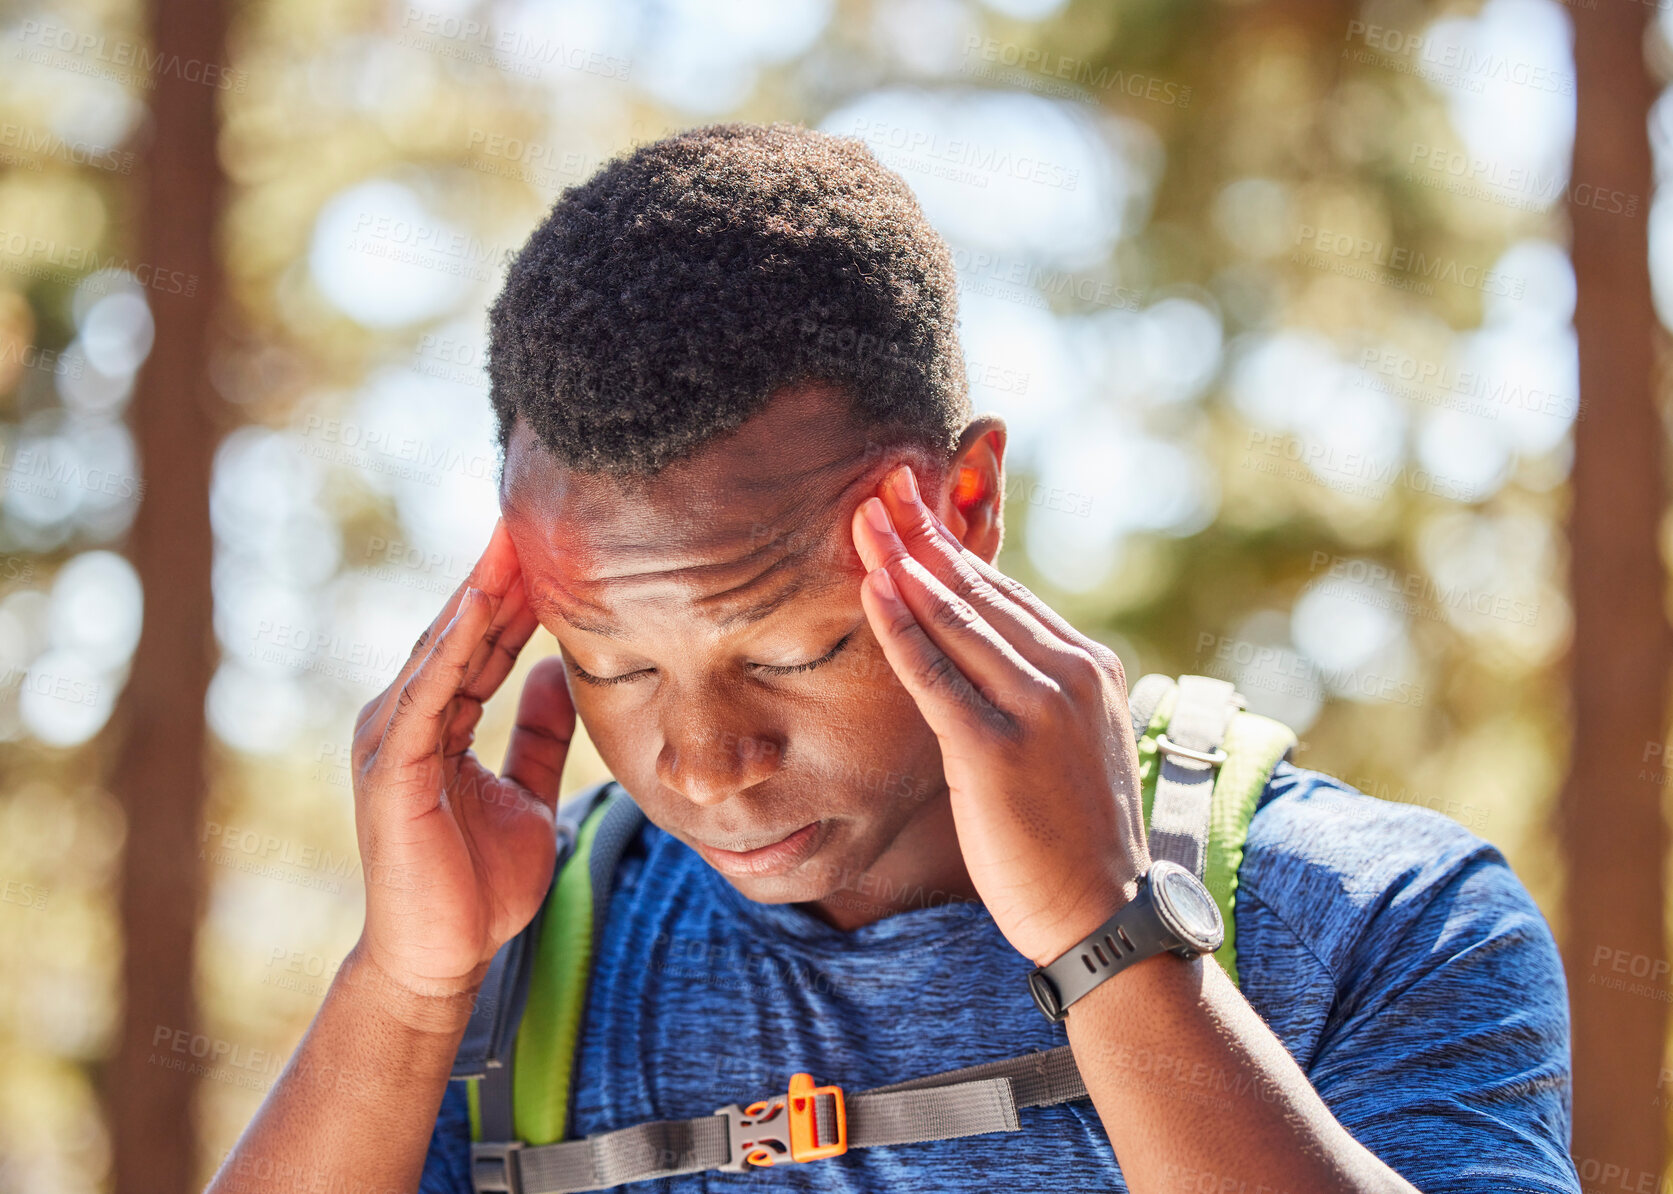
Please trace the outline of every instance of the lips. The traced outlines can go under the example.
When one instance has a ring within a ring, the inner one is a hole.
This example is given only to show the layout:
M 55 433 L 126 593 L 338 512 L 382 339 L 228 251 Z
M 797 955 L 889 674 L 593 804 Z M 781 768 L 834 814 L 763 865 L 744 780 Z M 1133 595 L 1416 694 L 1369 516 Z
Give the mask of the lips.
M 742 846 L 728 846 L 724 847 L 709 843 L 699 843 L 707 850 L 730 854 L 748 854 L 783 841 L 796 831 L 792 831 L 766 840 L 756 845 Z
M 758 877 L 785 873 L 801 864 L 823 844 L 826 822 L 818 821 L 801 827 L 776 840 L 742 850 L 725 849 L 698 842 L 697 849 L 716 870 L 733 877 Z

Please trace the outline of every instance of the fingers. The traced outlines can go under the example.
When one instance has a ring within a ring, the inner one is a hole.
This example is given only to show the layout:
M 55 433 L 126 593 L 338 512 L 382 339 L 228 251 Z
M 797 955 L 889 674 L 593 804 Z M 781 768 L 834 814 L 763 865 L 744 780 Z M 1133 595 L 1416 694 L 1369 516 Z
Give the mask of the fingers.
M 964 680 L 964 687 L 953 684 L 951 694 L 959 707 L 967 706 L 966 688 L 997 709 L 1013 708 L 1023 692 L 1049 682 L 1034 666 L 1020 656 L 969 603 L 950 591 L 907 551 L 896 534 L 881 503 L 871 497 L 854 512 L 854 538 L 864 563 L 873 571 L 881 610 L 893 592 L 899 608 L 887 611 L 896 616 L 872 623 L 880 642 L 890 637 L 917 670 L 925 673 L 914 678 L 896 669 L 904 681 L 915 679 L 915 693 L 952 682 L 943 655 Z M 884 586 L 879 574 L 888 576 L 890 584 Z M 899 617 L 903 612 L 911 626 Z
M 932 510 L 927 513 L 943 540 L 950 543 L 965 564 L 996 591 L 1027 612 L 1066 642 L 1084 648 L 1102 648 L 1100 644 L 1088 638 L 1025 586 L 965 547 Z
M 520 696 L 516 723 L 511 734 L 503 769 L 504 777 L 519 784 L 551 808 L 556 808 L 562 770 L 573 735 L 576 717 L 565 678 L 565 665 L 561 656 L 552 656 L 536 664 L 531 670 Z
M 450 759 L 464 753 L 474 742 L 475 730 L 481 719 L 483 708 L 481 701 L 462 695 L 455 695 L 445 714 L 445 728 L 442 747 L 443 756 Z
M 510 672 L 518 656 L 538 626 L 538 620 L 528 602 L 523 578 L 518 576 L 502 599 L 488 628 L 473 654 L 461 692 L 481 702 L 491 697 Z
M 966 549 L 921 498 L 912 468 L 902 464 L 887 476 L 879 490 L 893 524 L 909 552 L 954 593 L 975 607 L 1018 653 L 1045 674 L 1055 675 L 1061 668 L 1072 665 L 1084 638 L 1042 603 L 1038 603 L 1050 621 L 1011 595 L 1008 588 L 1023 589 Z
M 968 550 L 961 547 L 963 557 L 977 573 L 997 591 L 1034 617 L 1039 623 L 1055 632 L 1059 640 L 1072 648 L 1065 661 L 1070 685 L 1100 683 L 1109 679 L 1115 680 L 1125 695 L 1126 677 L 1123 664 L 1114 650 L 1078 631 L 1028 588 Z M 950 531 L 943 525 L 939 528 L 945 537 L 956 542 Z M 1060 680 L 1065 678 L 1065 671 L 1051 671 L 1052 675 Z
M 477 587 L 494 603 L 507 595 L 521 576 L 519 563 L 505 523 L 501 518 L 496 524 L 487 546 L 470 573 L 448 599 L 431 623 L 417 639 L 408 659 L 384 693 L 369 711 L 373 717 L 389 716 L 389 696 L 400 691 L 429 654 L 440 631 L 452 621 L 467 590 Z
M 452 620 L 443 628 L 432 649 L 399 690 L 376 753 L 380 763 L 401 767 L 434 755 L 443 744 L 448 719 L 447 714 L 468 669 L 474 649 L 487 628 L 493 612 L 489 597 L 480 590 L 469 588 L 464 595 Z
M 861 604 L 886 659 L 930 727 L 944 744 L 957 743 L 973 724 L 1002 728 L 1008 724 L 1007 718 L 975 688 L 960 666 L 927 635 L 913 611 L 907 606 L 887 566 L 870 571 L 861 586 Z

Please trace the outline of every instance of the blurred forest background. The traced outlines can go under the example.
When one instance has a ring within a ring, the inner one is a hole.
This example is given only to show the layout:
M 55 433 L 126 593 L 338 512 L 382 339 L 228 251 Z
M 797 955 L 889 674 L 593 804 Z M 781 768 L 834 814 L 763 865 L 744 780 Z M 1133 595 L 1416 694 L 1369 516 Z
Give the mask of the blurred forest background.
M 46 0 L 0 16 L 0 1194 L 181 1193 L 204 1182 L 282 1067 L 359 928 L 363 898 L 347 769 L 351 723 L 476 557 L 495 519 L 497 461 L 483 370 L 484 316 L 508 259 L 559 193 L 635 142 L 716 119 L 790 120 L 861 138 L 909 181 L 954 250 L 973 399 L 1013 427 L 1004 566 L 1118 651 L 1129 670 L 1219 674 L 1302 735 L 1299 760 L 1381 797 L 1437 808 L 1501 847 L 1540 902 L 1565 948 L 1576 1015 L 1577 1155 L 1583 1178 L 1660 1179 L 1668 1116 L 1664 717 L 1669 669 L 1659 323 L 1673 316 L 1673 210 L 1653 193 L 1672 130 L 1673 14 L 1632 0 L 1243 0 L 247 0 Z M 491 705 L 477 751 L 498 761 L 513 701 Z M 599 778 L 597 755 L 580 749 L 565 787 Z M 518 672 L 554 647 L 542 631 Z

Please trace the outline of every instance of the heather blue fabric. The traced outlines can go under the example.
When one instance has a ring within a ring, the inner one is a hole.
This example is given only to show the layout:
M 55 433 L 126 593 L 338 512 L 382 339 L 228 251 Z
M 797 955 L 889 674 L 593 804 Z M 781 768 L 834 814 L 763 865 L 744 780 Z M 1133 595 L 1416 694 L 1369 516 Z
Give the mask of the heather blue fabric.
M 1538 909 L 1495 849 L 1438 812 L 1368 798 L 1332 778 L 1284 763 L 1275 772 L 1252 824 L 1236 910 L 1241 988 L 1353 1135 L 1426 1194 L 1580 1191 L 1569 1155 L 1570 1095 L 1567 997 L 1557 950 Z M 1008 945 L 979 904 L 916 907 L 845 935 L 792 906 L 754 905 L 678 841 L 649 825 L 624 861 L 609 909 L 606 945 L 592 978 L 579 1059 L 573 1128 L 579 1136 L 652 1119 L 696 1116 L 782 1090 L 799 1069 L 854 1090 L 1066 1043 L 1065 1031 L 1040 1017 L 1023 985 L 1030 964 Z M 812 1190 L 859 1194 L 947 1191 L 1126 1191 L 1118 1166 L 1090 1101 L 1020 1111 L 1023 1132 L 876 1149 L 760 1174 L 698 1174 L 619 1186 L 628 1192 Z M 468 1129 L 461 1085 L 450 1084 L 431 1144 L 420 1194 L 468 1194 Z M 1193 1087 L 1211 1111 L 1249 1096 L 1181 1072 L 1165 1057 L 1137 1051 L 1122 1062 Z M 1178 1188 L 1255 1193 L 1257 1176 L 1178 1173 Z

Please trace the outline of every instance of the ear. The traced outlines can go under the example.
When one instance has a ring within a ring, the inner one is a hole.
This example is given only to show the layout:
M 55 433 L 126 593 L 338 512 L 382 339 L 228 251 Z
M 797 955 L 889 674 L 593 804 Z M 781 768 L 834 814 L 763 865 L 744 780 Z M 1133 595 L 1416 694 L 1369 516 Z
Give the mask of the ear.
M 935 502 L 936 512 L 966 547 L 990 564 L 997 556 L 1003 536 L 1003 460 L 1008 433 L 1002 419 L 990 415 L 977 418 L 965 430 L 949 464 Z

